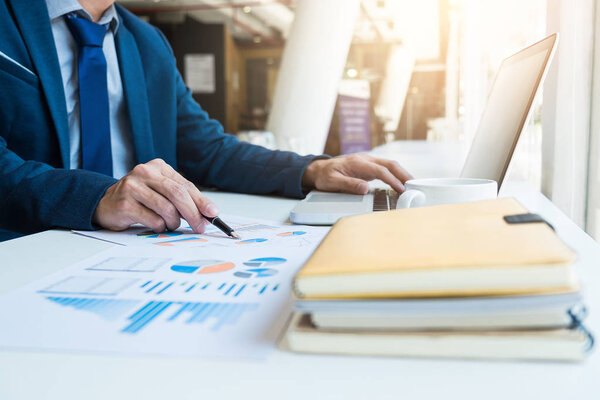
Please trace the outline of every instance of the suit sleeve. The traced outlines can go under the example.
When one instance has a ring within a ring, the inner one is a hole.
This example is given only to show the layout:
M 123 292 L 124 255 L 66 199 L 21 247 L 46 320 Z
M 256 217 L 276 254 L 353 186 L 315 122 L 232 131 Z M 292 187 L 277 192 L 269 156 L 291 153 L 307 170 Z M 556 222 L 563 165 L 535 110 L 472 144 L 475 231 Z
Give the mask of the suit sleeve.
M 295 153 L 286 151 L 272 151 L 260 146 L 238 141 L 235 136 L 224 133 L 222 125 L 215 120 L 209 118 L 208 114 L 195 102 L 190 91 L 185 85 L 173 61 L 173 70 L 177 93 L 177 159 L 179 171 L 190 180 L 199 185 L 217 188 L 228 191 L 258 194 L 279 194 L 290 197 L 304 198 L 301 182 L 301 178 L 307 165 L 316 158 L 329 158 L 326 156 L 301 156 Z M 170 52 L 171 50 L 163 35 L 159 32 Z
M 116 182 L 114 178 L 92 172 L 80 170 L 57 169 L 43 163 L 24 160 L 8 149 L 5 139 L 0 135 L 0 228 L 26 234 L 56 227 L 75 229 L 93 229 L 92 217 L 97 205 L 107 188 Z

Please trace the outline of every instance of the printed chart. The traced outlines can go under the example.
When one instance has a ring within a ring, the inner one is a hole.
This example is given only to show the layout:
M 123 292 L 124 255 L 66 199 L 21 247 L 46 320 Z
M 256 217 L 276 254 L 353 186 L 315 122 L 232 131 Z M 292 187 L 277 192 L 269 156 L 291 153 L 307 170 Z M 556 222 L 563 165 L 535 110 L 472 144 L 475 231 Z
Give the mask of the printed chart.
M 184 261 L 171 266 L 170 269 L 175 272 L 189 274 L 209 274 L 227 271 L 234 267 L 234 263 L 220 260 L 193 260 L 191 261 Z
M 183 238 L 174 239 L 161 242 L 154 243 L 154 245 L 167 247 L 186 246 L 195 246 L 199 244 L 208 242 L 208 240 L 204 238 L 198 237 L 181 237 Z
M 133 272 L 155 272 L 169 260 L 164 258 L 133 257 L 110 257 L 86 269 L 96 271 L 110 271 Z
M 321 232 L 325 232 L 328 228 L 278 224 L 236 216 L 226 215 L 221 215 L 222 219 L 238 233 L 242 236 L 241 240 L 232 239 L 213 226 L 209 226 L 203 234 L 196 234 L 183 219 L 181 223 L 181 228 L 175 231 L 156 233 L 143 227 L 134 227 L 123 232 L 113 232 L 105 230 L 95 231 L 74 231 L 79 234 L 123 245 L 131 246 L 152 245 L 161 247 L 210 249 L 214 248 L 261 247 L 275 246 L 279 248 L 301 247 L 308 248 L 319 243 Z
M 128 317 L 129 324 L 122 329 L 122 333 L 135 334 L 139 332 L 154 320 L 159 318 L 164 313 L 173 309 L 176 310 L 165 319 L 166 323 L 175 321 L 179 318 L 183 319 L 185 324 L 207 324 L 212 323 L 209 329 L 214 332 L 219 330 L 223 327 L 229 325 L 236 325 L 244 314 L 257 310 L 259 304 L 237 303 L 217 303 L 207 302 L 205 303 L 190 302 L 150 301 L 132 315 Z
M 246 299 L 258 295 L 267 295 L 270 293 L 277 292 L 280 286 L 280 282 L 249 282 L 245 279 L 243 281 L 231 280 L 226 280 L 212 281 L 210 280 L 190 281 L 149 280 L 139 285 L 139 289 L 145 293 L 150 295 L 175 296 L 188 295 L 195 298 L 205 298 L 203 297 L 218 298 L 222 297 Z M 240 276 L 243 278 L 249 278 L 248 276 Z
M 259 243 L 267 242 L 268 239 L 264 238 L 252 238 L 254 239 L 249 239 L 241 240 L 234 242 L 237 245 L 245 245 Z
M 256 267 L 261 267 L 274 266 L 282 264 L 288 261 L 284 258 L 278 257 L 264 257 L 262 258 L 255 258 L 247 261 L 243 263 L 245 266 Z
M 150 301 L 134 312 L 126 318 L 126 324 L 120 331 L 129 334 L 136 334 L 153 321 L 159 319 L 162 315 L 167 314 L 165 321 L 172 322 L 181 319 L 187 324 L 200 324 L 213 322 L 210 331 L 217 331 L 225 325 L 235 325 L 244 314 L 258 309 L 258 304 L 250 303 L 179 302 L 165 301 Z M 64 307 L 69 307 L 79 310 L 96 314 L 107 320 L 114 320 L 125 314 L 140 302 L 136 300 L 110 300 L 73 297 L 47 297 L 48 300 Z
M 238 271 L 233 274 L 237 277 L 244 278 L 262 278 L 275 276 L 278 272 L 278 270 L 267 268 L 250 268 L 252 269 L 247 269 L 243 271 Z
M 296 236 L 301 236 L 306 234 L 308 232 L 302 231 L 291 231 L 287 232 L 282 232 L 277 234 L 277 236 L 281 237 Z
M 325 235 L 327 228 L 295 226 L 228 216 L 221 217 L 234 226 L 244 239 L 239 241 L 224 237 L 212 227 L 203 235 L 194 234 L 185 226 L 175 232 L 153 233 L 142 227 L 133 228 L 125 232 L 86 232 L 92 237 L 121 244 L 14 291 L 0 296 L 0 321 L 12 328 L 0 330 L 0 347 L 133 354 L 152 354 L 220 358 L 264 358 L 273 347 L 291 311 L 287 307 L 293 277 Z
M 127 288 L 134 284 L 137 280 L 133 279 L 106 277 L 84 276 L 70 276 L 38 291 L 42 293 L 69 294 L 92 295 L 115 296 Z
M 96 314 L 107 320 L 113 320 L 117 319 L 130 310 L 141 301 L 136 300 L 106 299 L 83 298 L 79 297 L 47 297 L 46 299 L 59 305 L 65 307 L 70 307 L 77 310 L 82 310 Z
M 141 238 L 148 239 L 162 239 L 174 237 L 184 234 L 180 231 L 175 231 L 159 233 L 154 233 L 156 232 L 149 230 L 151 231 L 144 231 L 136 234 L 136 236 Z

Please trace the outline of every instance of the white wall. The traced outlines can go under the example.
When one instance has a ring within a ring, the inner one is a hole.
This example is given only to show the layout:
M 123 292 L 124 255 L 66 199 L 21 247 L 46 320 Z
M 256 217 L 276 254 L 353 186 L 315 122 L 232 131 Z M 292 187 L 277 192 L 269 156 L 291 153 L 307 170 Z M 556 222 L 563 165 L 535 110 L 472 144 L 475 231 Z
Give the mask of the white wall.
M 596 1 L 594 17 L 594 28 L 595 26 L 594 39 L 593 74 L 592 87 L 591 116 L 590 143 L 588 185 L 588 199 L 587 222 L 586 230 L 597 240 L 600 240 L 600 2 Z
M 586 218 L 588 170 L 588 153 L 589 149 L 592 90 L 593 23 L 595 6 L 595 0 L 547 0 L 547 33 L 560 32 L 558 48 L 544 85 L 542 159 L 542 191 L 581 227 L 585 227 Z

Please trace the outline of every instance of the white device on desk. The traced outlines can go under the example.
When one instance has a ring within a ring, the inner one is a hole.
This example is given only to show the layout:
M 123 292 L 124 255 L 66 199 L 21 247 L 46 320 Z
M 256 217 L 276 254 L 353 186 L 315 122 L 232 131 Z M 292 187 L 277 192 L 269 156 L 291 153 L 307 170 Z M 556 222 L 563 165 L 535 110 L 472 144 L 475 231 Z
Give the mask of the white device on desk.
M 529 115 L 536 94 L 547 72 L 559 35 L 555 33 L 503 60 L 492 87 L 473 142 L 461 174 L 461 178 L 474 178 L 494 180 L 498 183 L 498 191 L 502 184 L 512 156 L 522 130 Z M 290 220 L 295 223 L 313 225 L 331 225 L 341 217 L 393 209 L 397 206 L 398 194 L 390 190 L 379 189 L 365 195 L 358 195 L 312 191 L 290 212 Z

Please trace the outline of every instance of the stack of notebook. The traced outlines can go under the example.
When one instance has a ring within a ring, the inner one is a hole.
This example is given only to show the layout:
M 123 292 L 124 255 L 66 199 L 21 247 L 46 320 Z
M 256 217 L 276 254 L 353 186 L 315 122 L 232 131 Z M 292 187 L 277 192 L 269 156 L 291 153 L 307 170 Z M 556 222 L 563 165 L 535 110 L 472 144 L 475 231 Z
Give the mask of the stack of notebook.
M 581 360 L 593 345 L 593 339 L 582 323 L 585 313 L 573 264 L 577 255 L 561 241 L 551 226 L 512 199 L 392 211 L 345 218 L 337 223 L 295 278 L 295 312 L 283 341 L 285 347 L 300 352 L 402 356 L 554 360 L 572 361 Z

